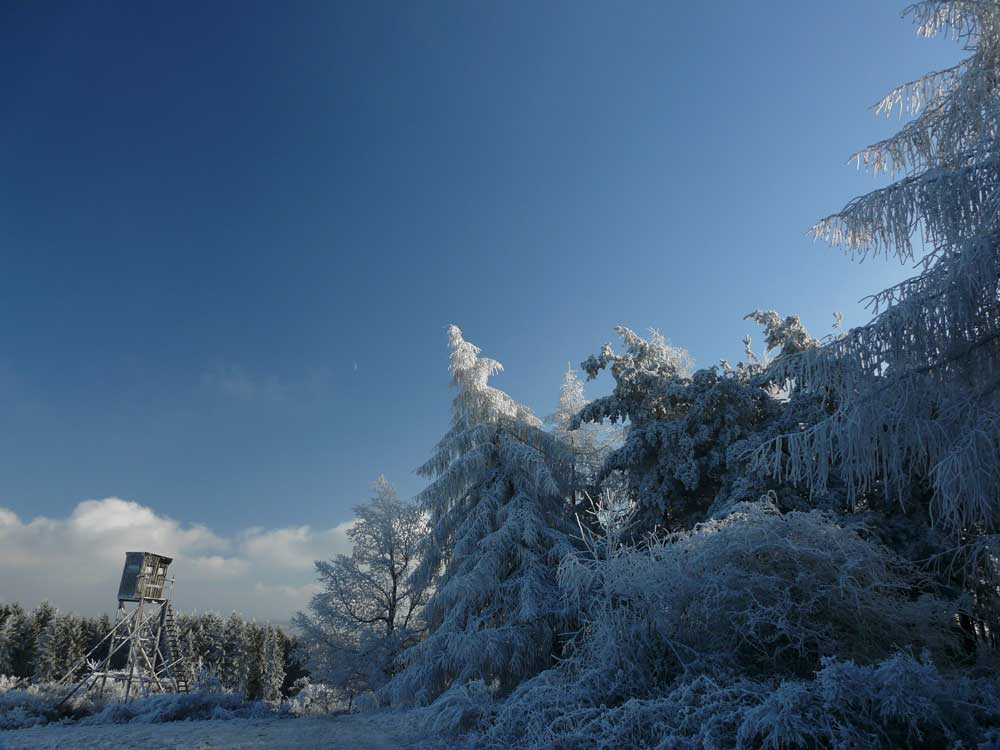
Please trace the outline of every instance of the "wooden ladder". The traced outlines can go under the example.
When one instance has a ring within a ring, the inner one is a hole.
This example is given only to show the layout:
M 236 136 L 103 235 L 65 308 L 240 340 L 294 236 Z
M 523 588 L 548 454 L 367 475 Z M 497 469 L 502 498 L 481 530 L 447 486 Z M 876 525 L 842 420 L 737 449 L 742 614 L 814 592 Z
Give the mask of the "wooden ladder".
M 177 688 L 177 692 L 190 692 L 190 688 L 186 668 L 182 656 L 175 613 L 169 600 L 165 605 L 165 638 L 168 652 L 167 659 L 172 665 L 170 670 L 174 678 Z

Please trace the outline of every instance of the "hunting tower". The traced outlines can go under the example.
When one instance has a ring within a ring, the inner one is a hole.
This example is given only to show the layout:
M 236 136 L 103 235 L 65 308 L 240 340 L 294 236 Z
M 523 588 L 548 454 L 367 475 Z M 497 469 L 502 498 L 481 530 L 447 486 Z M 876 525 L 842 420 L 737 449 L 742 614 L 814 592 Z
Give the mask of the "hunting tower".
M 102 695 L 109 680 L 124 684 L 124 698 L 126 702 L 135 694 L 147 695 L 153 692 L 189 692 L 189 679 L 181 650 L 175 614 L 171 604 L 171 596 L 174 580 L 166 575 L 173 558 L 148 552 L 127 552 L 119 587 L 117 615 L 114 626 L 98 645 L 70 670 L 60 682 L 67 685 L 74 681 L 82 668 L 88 667 L 85 675 L 64 698 L 63 703 L 82 689 L 88 690 L 97 686 Z M 113 668 L 113 662 L 125 661 L 123 668 Z

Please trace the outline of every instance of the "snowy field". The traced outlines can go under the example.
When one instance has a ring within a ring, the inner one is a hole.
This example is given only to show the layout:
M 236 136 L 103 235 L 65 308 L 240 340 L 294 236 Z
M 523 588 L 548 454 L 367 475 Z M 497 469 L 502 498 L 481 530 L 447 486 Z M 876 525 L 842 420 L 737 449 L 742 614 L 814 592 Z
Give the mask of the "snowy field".
M 156 750 L 276 749 L 319 750 L 404 750 L 415 745 L 416 738 L 407 728 L 413 725 L 405 713 L 386 712 L 375 714 L 358 714 L 329 717 L 294 719 L 237 719 L 225 721 L 186 721 L 155 724 L 129 724 L 85 727 L 69 725 L 0 732 L 0 747 L 4 750 L 104 750 L 108 748 Z

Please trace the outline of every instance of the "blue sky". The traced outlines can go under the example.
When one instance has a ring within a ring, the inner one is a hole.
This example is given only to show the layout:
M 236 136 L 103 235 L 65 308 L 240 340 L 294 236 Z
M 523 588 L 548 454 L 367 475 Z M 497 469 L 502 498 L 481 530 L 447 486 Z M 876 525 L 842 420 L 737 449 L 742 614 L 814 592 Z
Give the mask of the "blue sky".
M 865 108 L 892 85 L 958 59 L 953 44 L 917 39 L 896 2 L 766 3 L 355 3 L 6 4 L 0 11 L 0 75 L 5 84 L 0 129 L 0 414 L 0 504 L 22 518 L 65 517 L 85 498 L 124 497 L 173 518 L 233 535 L 245 528 L 341 524 L 380 472 L 410 495 L 422 486 L 414 472 L 447 426 L 449 404 L 445 328 L 452 321 L 508 369 L 495 383 L 543 414 L 553 408 L 567 360 L 578 363 L 612 337 L 614 324 L 658 328 L 703 364 L 740 356 L 744 314 L 757 307 L 800 313 L 816 335 L 826 333 L 836 309 L 853 325 L 865 320 L 856 300 L 901 276 L 900 267 L 879 262 L 857 265 L 803 236 L 808 225 L 877 183 L 844 164 L 851 152 L 899 125 L 876 121 Z

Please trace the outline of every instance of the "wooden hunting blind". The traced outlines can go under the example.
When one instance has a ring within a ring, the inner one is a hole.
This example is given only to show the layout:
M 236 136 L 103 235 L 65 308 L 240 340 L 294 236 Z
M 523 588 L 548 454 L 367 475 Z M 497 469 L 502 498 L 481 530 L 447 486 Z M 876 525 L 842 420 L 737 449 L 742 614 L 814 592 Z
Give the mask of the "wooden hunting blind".
M 138 602 L 142 599 L 153 601 L 163 601 L 167 569 L 173 558 L 148 552 L 127 552 L 118 594 L 118 601 Z
M 166 575 L 173 558 L 144 551 L 127 552 L 119 586 L 116 622 L 110 632 L 60 680 L 60 684 L 76 683 L 60 704 L 64 703 L 79 691 L 98 687 L 102 695 L 108 681 L 124 683 L 124 700 L 128 701 L 134 692 L 145 695 L 155 692 L 188 692 L 190 679 L 181 646 L 181 637 L 171 599 L 174 580 Z M 115 668 L 112 662 L 124 659 L 124 668 Z

